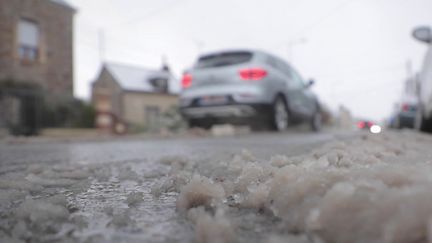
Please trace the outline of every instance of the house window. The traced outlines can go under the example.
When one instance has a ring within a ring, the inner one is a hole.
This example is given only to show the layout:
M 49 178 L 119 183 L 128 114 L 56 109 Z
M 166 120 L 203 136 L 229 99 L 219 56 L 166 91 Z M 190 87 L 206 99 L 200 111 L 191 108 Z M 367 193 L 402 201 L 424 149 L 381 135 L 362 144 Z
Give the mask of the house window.
M 17 38 L 18 42 L 18 53 L 19 59 L 25 62 L 34 62 L 38 59 L 39 55 L 39 36 L 40 34 L 38 25 L 34 22 L 27 20 L 21 19 L 18 24 Z

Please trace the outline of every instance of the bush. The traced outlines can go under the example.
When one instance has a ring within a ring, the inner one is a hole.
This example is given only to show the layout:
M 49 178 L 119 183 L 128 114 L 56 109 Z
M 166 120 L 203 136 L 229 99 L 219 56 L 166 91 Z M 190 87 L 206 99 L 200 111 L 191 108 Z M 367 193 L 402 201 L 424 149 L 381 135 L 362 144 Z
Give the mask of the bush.
M 164 112 L 162 114 L 160 118 L 161 120 L 160 124 L 165 128 L 166 128 L 171 131 L 178 131 L 184 128 L 186 128 L 186 125 L 179 111 L 178 107 L 173 106 Z
M 91 105 L 84 102 L 71 96 L 57 95 L 49 93 L 33 82 L 18 82 L 11 80 L 0 81 L 0 106 L 3 98 L 12 97 L 19 101 L 19 108 L 13 112 L 18 112 L 19 116 L 18 122 L 10 122 L 7 117 L 3 121 L 12 135 L 37 135 L 40 128 L 49 127 L 87 128 L 94 128 L 95 110 Z M 11 110 L 13 108 L 3 107 L 7 110 Z
M 95 109 L 89 104 L 77 99 L 68 99 L 64 100 L 54 99 L 48 99 L 50 98 L 44 100 L 43 106 L 42 117 L 42 123 L 43 127 L 57 127 L 80 128 L 94 128 L 95 113 Z

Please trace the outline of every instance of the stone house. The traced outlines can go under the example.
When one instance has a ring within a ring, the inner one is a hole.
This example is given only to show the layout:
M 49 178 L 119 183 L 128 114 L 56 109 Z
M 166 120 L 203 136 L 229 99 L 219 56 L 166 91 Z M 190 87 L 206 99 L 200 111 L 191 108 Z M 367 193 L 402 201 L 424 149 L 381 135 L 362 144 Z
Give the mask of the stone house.
M 152 127 L 158 123 L 161 115 L 170 108 L 178 106 L 178 96 L 170 91 L 170 84 L 175 81 L 169 70 L 153 70 L 140 67 L 111 63 L 105 63 L 102 68 L 98 77 L 92 85 L 92 101 L 97 113 L 96 122 L 96 126 L 100 128 L 113 129 L 117 132 L 121 132 L 125 129 L 124 125 L 133 125 L 145 127 Z
M 0 0 L 0 81 L 7 80 L 30 82 L 37 84 L 47 91 L 61 95 L 73 95 L 73 18 L 76 10 L 62 0 Z
M 62 0 L 0 0 L 0 110 L 4 116 L 0 116 L 0 130 L 18 125 L 26 128 L 24 134 L 34 134 L 38 126 L 38 104 L 32 104 L 31 99 L 38 95 L 57 97 L 73 99 L 73 21 L 75 9 Z

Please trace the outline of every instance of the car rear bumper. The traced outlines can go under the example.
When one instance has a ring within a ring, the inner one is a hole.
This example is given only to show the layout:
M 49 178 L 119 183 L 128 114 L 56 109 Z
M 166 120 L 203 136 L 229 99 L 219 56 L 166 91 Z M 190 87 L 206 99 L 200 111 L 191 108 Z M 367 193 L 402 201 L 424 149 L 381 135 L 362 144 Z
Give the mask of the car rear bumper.
M 249 117 L 255 115 L 256 111 L 252 107 L 245 105 L 227 105 L 225 106 L 203 107 L 197 107 L 185 108 L 181 111 L 186 117 L 193 118 L 216 117 Z
M 254 117 L 260 115 L 269 115 L 270 105 L 258 104 L 230 104 L 232 105 L 209 106 L 185 107 L 181 108 L 181 112 L 184 117 L 188 119 L 213 118 L 247 118 Z
M 203 86 L 195 87 L 182 91 L 180 98 L 180 106 L 184 107 L 195 106 L 199 105 L 197 101 L 204 97 L 220 97 L 224 96 L 230 99 L 229 105 L 233 104 L 263 104 L 267 103 L 269 104 L 273 102 L 273 95 L 265 90 L 267 89 L 258 85 L 247 84 L 243 83 L 234 83 L 232 84 L 226 84 L 218 86 Z

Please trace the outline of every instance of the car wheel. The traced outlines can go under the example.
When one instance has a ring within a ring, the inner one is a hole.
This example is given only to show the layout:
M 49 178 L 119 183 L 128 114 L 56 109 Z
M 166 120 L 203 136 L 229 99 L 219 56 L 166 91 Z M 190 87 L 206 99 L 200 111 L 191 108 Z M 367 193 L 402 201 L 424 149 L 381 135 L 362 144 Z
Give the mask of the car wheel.
M 320 111 L 318 110 L 313 116 L 311 120 L 311 127 L 312 131 L 313 131 L 317 132 L 321 130 L 322 126 L 322 115 Z
M 192 119 L 188 120 L 188 127 L 191 128 L 200 128 L 208 130 L 209 129 L 212 127 L 212 124 L 206 121 L 204 121 L 196 119 Z
M 272 128 L 277 131 L 283 131 L 287 129 L 288 125 L 289 118 L 289 114 L 287 108 L 287 106 L 284 100 L 280 95 L 275 101 L 273 104 L 272 111 Z

